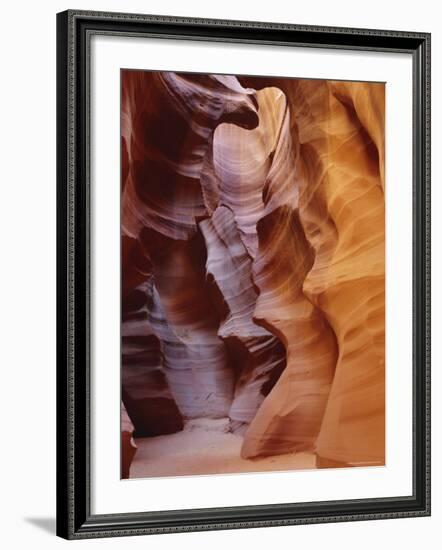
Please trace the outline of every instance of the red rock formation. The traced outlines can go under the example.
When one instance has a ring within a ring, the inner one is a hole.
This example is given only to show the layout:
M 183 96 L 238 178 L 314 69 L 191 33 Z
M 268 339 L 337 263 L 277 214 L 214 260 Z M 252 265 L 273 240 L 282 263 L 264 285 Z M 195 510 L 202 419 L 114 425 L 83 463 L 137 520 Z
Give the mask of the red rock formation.
M 182 418 L 171 392 L 165 375 L 160 341 L 155 334 L 149 321 L 150 307 L 148 310 L 149 294 L 149 285 L 148 280 L 125 296 L 123 307 L 122 332 L 122 398 L 128 413 L 135 427 L 135 433 L 137 437 L 158 435 L 177 432 L 183 428 Z
M 123 269 L 123 315 L 128 294 L 143 280 L 150 279 L 152 304 L 158 314 L 151 325 L 162 346 L 162 371 L 166 376 L 172 394 L 182 415 L 187 418 L 202 416 L 227 417 L 234 390 L 234 377 L 226 347 L 218 335 L 219 316 L 211 303 L 205 273 L 205 251 L 201 235 L 198 231 L 197 220 L 208 216 L 200 180 L 206 157 L 211 154 L 211 142 L 214 129 L 223 122 L 231 122 L 250 129 L 258 124 L 255 92 L 242 88 L 235 77 L 123 71 L 122 95 L 123 177 L 125 176 L 122 200 Z
M 257 295 L 252 276 L 252 262 L 242 241 L 235 220 L 233 212 L 225 206 L 219 206 L 214 212 L 211 218 L 200 223 L 208 253 L 206 265 L 208 274 L 211 274 L 227 308 L 226 314 L 219 326 L 218 334 L 226 344 L 231 356 L 235 361 L 234 365 L 237 377 L 234 395 L 227 413 L 232 422 L 233 427 L 248 424 L 252 421 L 266 394 L 266 387 L 272 378 L 278 377 L 285 366 L 285 350 L 280 341 L 267 330 L 254 322 L 253 317 Z
M 123 403 L 121 403 L 121 453 L 121 477 L 125 479 L 129 478 L 130 466 L 136 452 L 137 448 L 133 438 L 133 433 L 134 427 L 127 413 Z
M 261 406 L 246 433 L 242 450 L 243 457 L 277 454 L 295 450 L 312 449 L 321 425 L 335 366 L 337 353 L 334 335 L 320 311 L 312 305 L 303 292 L 303 283 L 313 261 L 312 255 L 299 220 L 298 204 L 303 175 L 298 166 L 299 149 L 290 132 L 290 115 L 284 95 L 273 87 L 258 93 L 261 126 L 249 132 L 232 128 L 227 142 L 246 159 L 253 157 L 255 178 L 247 178 L 247 195 L 254 204 L 250 211 L 259 213 L 254 228 L 258 249 L 254 250 L 253 279 L 259 292 L 253 314 L 255 323 L 265 327 L 282 341 L 286 349 L 287 366 L 281 377 Z M 241 186 L 234 186 L 235 178 L 226 178 L 231 185 L 230 195 L 231 205 L 241 204 Z M 250 229 L 243 232 L 250 243 Z M 237 209 L 240 221 L 244 206 Z M 239 162 L 232 159 L 232 166 L 242 166 Z M 215 138 L 215 166 L 217 160 L 216 133 Z M 251 185 L 250 181 L 255 181 L 255 190 Z
M 339 353 L 333 384 L 316 446 L 320 465 L 343 463 L 351 465 L 380 465 L 385 461 L 385 239 L 384 198 L 383 190 L 384 172 L 384 84 L 375 84 L 322 82 L 316 84 L 301 81 L 297 98 L 301 113 L 310 112 L 309 117 L 301 115 L 297 121 L 301 143 L 306 147 L 313 162 L 310 167 L 310 180 L 318 180 L 327 212 L 334 225 L 334 235 L 330 240 L 325 231 L 316 245 L 316 260 L 304 283 L 304 290 L 313 303 L 320 305 L 336 335 Z M 310 205 L 307 201 L 303 209 L 305 219 L 309 221 Z M 314 226 L 305 232 L 308 238 L 316 232 Z
M 384 464 L 385 383 L 384 366 L 384 85 L 377 84 L 272 78 L 205 75 L 122 71 L 122 183 L 123 398 L 137 430 L 160 434 L 179 429 L 191 419 L 214 418 L 245 435 L 241 455 L 246 458 L 306 450 L 317 452 L 319 466 Z M 155 399 L 161 399 L 164 406 L 155 407 Z
M 384 84 L 245 77 L 240 79 L 241 84 L 259 89 L 276 86 L 282 90 L 287 98 L 291 116 L 290 132 L 295 143 L 299 141 L 299 157 L 296 170 L 302 173 L 299 202 L 299 217 L 305 236 L 313 251 L 314 262 L 305 279 L 303 287 L 306 296 L 321 312 L 335 333 L 339 352 L 332 388 L 316 445 L 319 466 L 383 464 L 385 459 L 384 284 L 385 267 L 384 254 L 385 231 L 384 226 Z

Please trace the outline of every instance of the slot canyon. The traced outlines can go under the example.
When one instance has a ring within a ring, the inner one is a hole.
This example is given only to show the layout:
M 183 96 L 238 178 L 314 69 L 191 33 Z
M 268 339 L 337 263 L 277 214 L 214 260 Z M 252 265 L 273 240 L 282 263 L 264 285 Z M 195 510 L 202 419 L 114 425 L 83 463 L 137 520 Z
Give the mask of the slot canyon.
M 122 400 L 121 407 L 121 477 L 146 477 L 384 465 L 385 461 L 385 259 L 384 159 L 385 90 L 383 83 L 122 70 L 121 75 L 121 305 Z

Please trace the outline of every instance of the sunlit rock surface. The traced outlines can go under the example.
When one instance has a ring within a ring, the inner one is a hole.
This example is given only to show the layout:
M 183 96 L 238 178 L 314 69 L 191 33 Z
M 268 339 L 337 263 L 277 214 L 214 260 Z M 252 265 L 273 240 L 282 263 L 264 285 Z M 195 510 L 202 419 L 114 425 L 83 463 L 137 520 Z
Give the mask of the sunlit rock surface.
M 313 80 L 122 71 L 122 396 L 137 436 L 162 436 L 184 429 L 196 434 L 202 425 L 224 434 L 227 429 L 241 439 L 241 460 L 305 451 L 316 454 L 318 467 L 383 464 L 385 459 L 384 266 L 384 85 Z
M 252 269 L 252 262 L 242 241 L 235 220 L 233 212 L 225 206 L 219 206 L 214 212 L 211 218 L 200 223 L 200 227 L 205 238 L 206 248 L 208 252 L 206 264 L 208 275 L 213 276 L 213 284 L 216 288 L 226 307 L 226 314 L 219 325 L 218 334 L 225 345 L 232 359 L 236 382 L 234 395 L 228 412 L 233 428 L 252 421 L 267 392 L 266 388 L 274 377 L 278 377 L 285 366 L 285 349 L 279 340 L 263 327 L 254 322 L 253 318 L 257 295 L 253 282 Z

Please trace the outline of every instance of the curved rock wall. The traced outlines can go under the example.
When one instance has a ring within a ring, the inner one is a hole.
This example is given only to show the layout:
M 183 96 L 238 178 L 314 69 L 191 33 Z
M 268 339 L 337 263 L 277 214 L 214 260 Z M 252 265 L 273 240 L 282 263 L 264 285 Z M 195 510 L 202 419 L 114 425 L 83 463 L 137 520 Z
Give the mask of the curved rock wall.
M 377 84 L 271 78 L 122 71 L 122 294 L 123 399 L 138 434 L 155 435 L 179 430 L 188 422 L 200 418 L 227 418 L 231 430 L 244 435 L 241 455 L 248 458 L 309 449 L 317 454 L 319 466 L 384 464 L 384 85 Z

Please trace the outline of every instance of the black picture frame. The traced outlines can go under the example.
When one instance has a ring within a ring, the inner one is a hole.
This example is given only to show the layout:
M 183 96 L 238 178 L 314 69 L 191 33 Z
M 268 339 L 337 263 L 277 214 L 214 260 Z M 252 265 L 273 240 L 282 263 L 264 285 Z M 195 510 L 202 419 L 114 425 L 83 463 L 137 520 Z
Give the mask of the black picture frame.
M 57 319 L 57 535 L 71 539 L 223 529 L 424 516 L 430 515 L 430 35 L 426 33 L 323 27 L 255 22 L 214 20 L 70 10 L 57 14 Z M 89 222 L 91 214 L 89 204 L 89 160 L 88 97 L 89 43 L 92 34 L 152 36 L 185 39 L 407 53 L 413 57 L 413 220 L 413 337 L 413 496 L 355 500 L 248 506 L 101 515 L 92 515 L 90 509 L 90 359 Z

